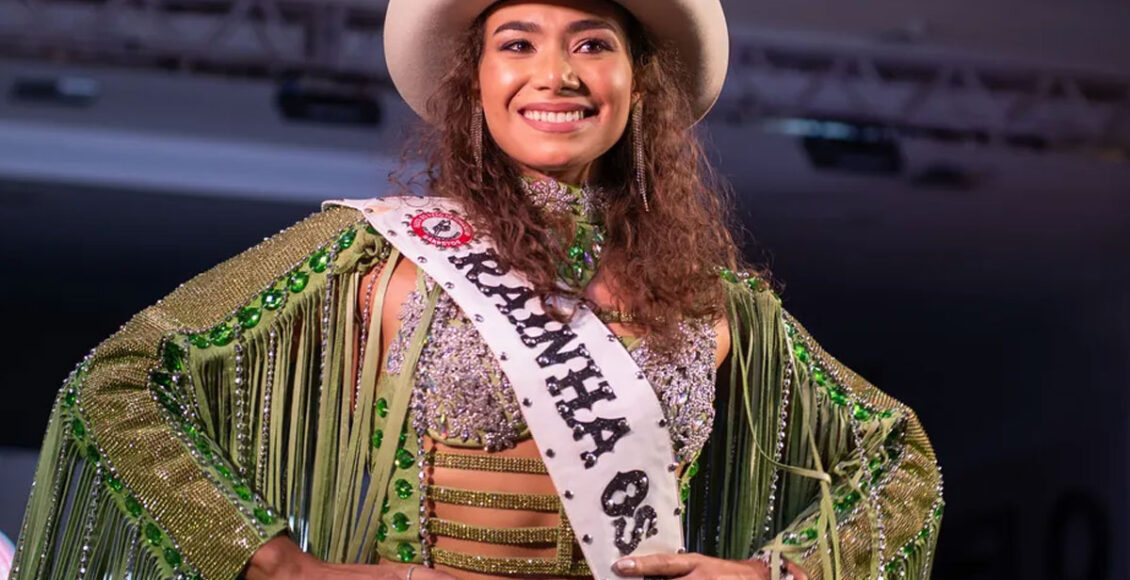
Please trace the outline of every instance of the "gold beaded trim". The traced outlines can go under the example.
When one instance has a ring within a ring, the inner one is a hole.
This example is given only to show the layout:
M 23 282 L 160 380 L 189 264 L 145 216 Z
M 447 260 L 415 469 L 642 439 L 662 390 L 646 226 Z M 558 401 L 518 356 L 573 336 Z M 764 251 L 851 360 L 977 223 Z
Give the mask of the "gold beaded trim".
M 592 573 L 584 560 L 572 562 L 566 567 L 559 566 L 556 560 L 544 558 L 491 557 L 474 555 L 435 548 L 430 551 L 433 562 L 437 564 L 484 574 L 516 576 L 541 574 L 550 575 L 591 577 Z
M 557 512 L 560 507 L 560 499 L 554 494 L 529 494 L 475 491 L 434 486 L 429 486 L 427 498 L 436 502 L 476 507 L 513 510 L 522 510 L 544 512 Z
M 459 539 L 485 543 L 513 545 L 548 544 L 554 544 L 558 543 L 559 527 L 535 527 L 495 528 L 475 526 L 437 518 L 430 518 L 427 523 L 427 531 L 431 534 Z
M 467 470 L 516 473 L 535 474 L 543 475 L 548 474 L 545 464 L 540 459 L 534 458 L 503 457 L 493 456 L 455 454 L 437 452 L 430 455 L 429 460 L 433 466 L 438 467 Z

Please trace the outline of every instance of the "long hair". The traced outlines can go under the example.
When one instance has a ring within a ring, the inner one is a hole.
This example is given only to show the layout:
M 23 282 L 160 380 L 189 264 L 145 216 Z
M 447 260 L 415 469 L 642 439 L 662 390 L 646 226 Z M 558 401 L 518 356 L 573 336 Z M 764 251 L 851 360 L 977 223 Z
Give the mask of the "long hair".
M 627 12 L 635 90 L 642 95 L 644 117 L 642 127 L 650 212 L 645 210 L 635 181 L 631 126 L 601 161 L 599 183 L 604 192 L 602 211 L 607 234 L 600 268 L 620 311 L 630 314 L 634 327 L 661 339 L 655 345 L 661 349 L 681 318 L 721 317 L 725 305 L 718 269 L 746 269 L 729 228 L 731 216 L 728 189 L 710 168 L 700 140 L 690 127 L 694 124 L 692 98 L 684 88 L 671 51 L 652 42 Z M 503 263 L 524 273 L 541 297 L 566 295 L 580 299 L 580 291 L 564 290 L 557 284 L 558 265 L 565 261 L 573 233 L 569 216 L 540 211 L 523 192 L 517 166 L 483 130 L 482 167 L 476 163 L 470 130 L 474 109 L 475 79 L 483 49 L 483 14 L 458 43 L 462 48 L 428 106 L 434 126 L 423 126 L 417 147 L 405 149 L 404 163 L 422 160 L 426 169 L 410 181 L 417 186 L 422 176 L 428 193 L 461 201 L 473 225 L 488 232 Z M 412 189 L 395 176 L 393 182 Z

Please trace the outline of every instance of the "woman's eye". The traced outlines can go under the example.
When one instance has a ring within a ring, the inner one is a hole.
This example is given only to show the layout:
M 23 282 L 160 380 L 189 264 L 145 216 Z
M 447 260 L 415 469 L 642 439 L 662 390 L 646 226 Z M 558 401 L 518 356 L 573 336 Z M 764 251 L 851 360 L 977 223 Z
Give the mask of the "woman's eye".
M 584 41 L 579 47 L 579 51 L 589 53 L 603 52 L 612 50 L 611 46 L 605 41 L 597 39 L 591 39 Z
M 529 42 L 522 40 L 515 41 L 509 42 L 502 46 L 502 50 L 506 51 L 523 52 L 531 48 L 532 48 Z

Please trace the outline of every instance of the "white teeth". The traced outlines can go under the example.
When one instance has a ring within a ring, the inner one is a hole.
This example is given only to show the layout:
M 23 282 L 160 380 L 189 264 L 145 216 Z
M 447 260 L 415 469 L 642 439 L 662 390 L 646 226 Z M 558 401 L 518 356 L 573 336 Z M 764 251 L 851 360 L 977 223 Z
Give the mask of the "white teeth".
M 584 111 L 574 111 L 566 113 L 562 112 L 527 111 L 523 114 L 527 118 L 535 121 L 553 123 L 565 123 L 578 122 L 584 118 Z

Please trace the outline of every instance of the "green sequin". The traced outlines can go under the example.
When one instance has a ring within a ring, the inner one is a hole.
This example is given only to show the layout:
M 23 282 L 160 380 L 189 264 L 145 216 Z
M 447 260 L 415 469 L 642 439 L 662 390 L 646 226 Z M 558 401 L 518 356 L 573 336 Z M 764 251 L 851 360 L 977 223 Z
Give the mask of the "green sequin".
M 386 514 L 390 511 L 389 498 L 386 496 L 382 504 L 381 512 L 382 514 Z
M 575 246 L 570 247 L 568 253 L 570 258 L 574 260 L 580 259 L 583 256 L 584 252 L 582 248 L 578 246 L 574 245 Z
M 313 255 L 308 264 L 312 271 L 316 273 L 320 273 L 325 272 L 329 265 L 331 257 L 329 253 L 323 250 L 318 252 Z
M 798 536 L 790 533 L 791 534 L 786 534 L 783 538 L 783 543 L 787 545 L 798 545 L 800 540 Z
M 156 546 L 160 545 L 163 536 L 159 528 L 153 523 L 148 523 L 145 527 L 144 533 L 146 538 L 151 545 Z
M 234 488 L 235 494 L 241 499 L 245 501 L 250 501 L 252 498 L 252 494 L 250 490 L 247 486 L 243 485 L 239 485 Z
M 232 476 L 232 472 L 227 466 L 223 464 L 219 464 L 216 468 L 219 473 L 226 479 L 231 480 Z
M 809 360 L 809 353 L 805 347 L 799 343 L 794 346 L 794 352 L 797 359 L 806 364 Z
M 680 497 L 682 502 L 685 503 L 688 501 L 690 494 L 690 489 L 691 489 L 689 485 L 683 485 L 680 492 Z
M 383 439 L 383 431 L 379 429 L 372 434 L 371 439 L 371 443 L 373 447 L 379 449 L 382 443 Z
M 158 371 L 154 371 L 150 376 L 152 382 L 158 385 L 169 389 L 173 384 L 171 375 L 165 372 Z
M 124 500 L 124 504 L 127 511 L 134 517 L 140 517 L 143 511 L 143 507 L 135 497 L 131 495 Z
M 71 422 L 72 431 L 76 438 L 80 439 L 84 437 L 86 432 L 85 426 L 80 419 L 76 417 Z
M 193 334 L 189 336 L 190 342 L 196 347 L 200 349 L 205 349 L 211 346 L 211 343 L 209 339 L 206 334 L 201 333 L 199 334 Z
M 275 519 L 273 515 L 267 510 L 261 507 L 257 507 L 254 511 L 254 515 L 259 522 L 264 525 L 270 525 L 274 523 Z
M 699 465 L 697 461 L 693 461 L 688 467 L 687 470 L 686 477 L 692 478 L 698 473 L 699 469 Z
M 245 329 L 249 329 L 254 327 L 259 324 L 262 314 L 260 309 L 249 305 L 241 310 L 238 318 L 241 327 Z
M 399 449 L 396 454 L 396 458 L 395 459 L 397 467 L 401 469 L 407 469 L 414 464 L 414 457 L 412 453 L 405 449 Z
M 174 569 L 178 568 L 182 562 L 182 557 L 177 551 L 171 548 L 165 548 L 163 553 L 166 563 Z
M 296 293 L 302 292 L 307 287 L 309 280 L 309 274 L 303 271 L 296 271 L 288 278 L 288 288 L 291 292 Z
M 119 492 L 123 489 L 123 485 L 120 479 L 111 475 L 107 480 L 107 484 L 114 492 Z
M 356 237 L 356 231 L 351 228 L 342 233 L 337 240 L 336 246 L 338 250 L 345 250 L 352 246 Z
M 261 300 L 263 307 L 267 310 L 273 311 L 282 307 L 285 301 L 285 295 L 281 290 L 273 289 L 264 293 Z
M 398 547 L 397 552 L 399 560 L 406 563 L 413 561 L 416 554 L 415 549 L 409 542 L 401 542 Z
M 413 494 L 413 488 L 410 482 L 404 479 L 400 479 L 395 482 L 394 488 L 397 495 L 400 499 L 408 499 Z
M 375 408 L 376 412 L 379 417 L 383 418 L 387 417 L 388 413 L 388 403 L 386 399 L 382 397 L 377 400 L 375 404 Z
M 210 331 L 210 339 L 215 346 L 224 346 L 231 343 L 235 336 L 234 330 L 226 323 L 221 323 Z
M 823 371 L 818 369 L 813 372 L 813 378 L 816 383 L 821 386 L 827 387 L 828 385 L 827 377 Z
M 728 269 L 724 269 L 721 273 L 722 278 L 727 281 L 733 283 L 738 283 L 738 278 L 736 273 Z
M 853 416 L 858 420 L 863 421 L 868 421 L 871 417 L 871 412 L 860 404 L 855 404 L 853 408 Z
M 183 370 L 184 366 L 184 358 L 185 354 L 183 350 L 180 346 L 172 342 L 168 342 L 165 346 L 163 354 L 163 362 L 166 369 L 172 372 L 179 372 Z
M 64 403 L 67 408 L 71 408 L 75 405 L 76 399 L 75 393 L 72 391 L 68 391 L 64 397 Z
M 386 540 L 388 532 L 388 526 L 383 521 L 379 525 L 377 532 L 377 536 L 378 542 L 383 542 Z
M 837 387 L 829 390 L 829 397 L 834 404 L 842 406 L 847 405 L 849 401 L 846 395 L 842 390 Z
M 800 532 L 801 535 L 805 540 L 810 541 L 817 539 L 817 533 L 815 529 L 811 528 L 808 528 Z
M 87 457 L 90 462 L 94 463 L 98 463 L 101 459 L 101 455 L 97 448 L 93 444 L 89 444 L 87 448 Z
M 402 533 L 408 530 L 410 525 L 409 518 L 404 513 L 396 512 L 391 519 L 393 529 Z

